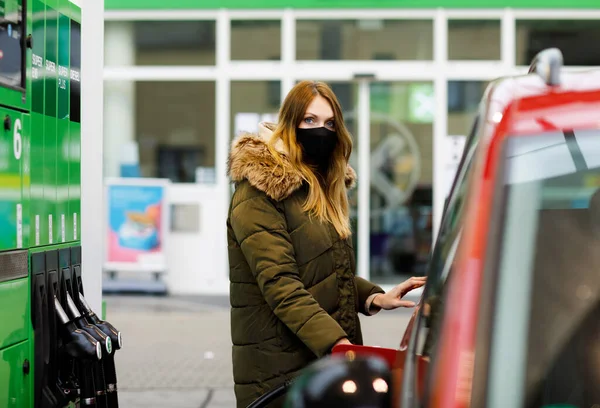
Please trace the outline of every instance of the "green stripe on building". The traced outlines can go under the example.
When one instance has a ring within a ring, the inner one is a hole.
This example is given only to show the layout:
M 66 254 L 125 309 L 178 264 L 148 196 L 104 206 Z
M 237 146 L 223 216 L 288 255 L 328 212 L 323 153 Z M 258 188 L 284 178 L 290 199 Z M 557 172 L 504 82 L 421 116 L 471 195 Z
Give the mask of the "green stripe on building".
M 572 1 L 560 0 L 489 0 L 485 1 L 465 0 L 335 0 L 203 0 L 174 0 L 167 2 L 163 0 L 105 0 L 105 10 L 137 10 L 198 9 L 217 9 L 221 8 L 238 9 L 282 9 L 286 8 L 305 9 L 378 9 L 397 8 L 418 9 L 443 7 L 441 8 L 458 9 L 462 8 L 471 9 L 511 8 L 556 9 L 600 9 L 600 0 L 576 0 Z

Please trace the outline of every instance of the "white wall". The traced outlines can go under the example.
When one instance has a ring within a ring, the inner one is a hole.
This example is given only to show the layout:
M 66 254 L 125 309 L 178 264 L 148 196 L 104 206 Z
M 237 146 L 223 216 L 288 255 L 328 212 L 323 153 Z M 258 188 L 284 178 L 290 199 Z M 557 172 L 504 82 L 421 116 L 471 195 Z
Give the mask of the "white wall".
M 198 233 L 188 232 L 178 232 L 170 231 L 167 236 L 166 250 L 168 271 L 164 279 L 170 294 L 178 295 L 201 294 L 227 294 L 229 290 L 226 235 L 226 219 L 223 208 L 228 206 L 224 192 L 215 185 L 185 184 L 171 184 L 168 188 L 167 198 L 170 204 L 197 204 L 199 213 Z

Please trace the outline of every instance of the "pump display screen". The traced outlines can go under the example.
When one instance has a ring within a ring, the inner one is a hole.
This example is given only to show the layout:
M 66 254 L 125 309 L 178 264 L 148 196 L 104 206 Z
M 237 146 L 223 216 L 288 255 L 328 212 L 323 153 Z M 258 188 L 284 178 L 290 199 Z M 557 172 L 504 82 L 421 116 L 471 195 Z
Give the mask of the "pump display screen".
M 24 86 L 23 52 L 22 42 L 23 24 L 23 0 L 0 0 L 0 86 L 7 86 L 21 88 Z

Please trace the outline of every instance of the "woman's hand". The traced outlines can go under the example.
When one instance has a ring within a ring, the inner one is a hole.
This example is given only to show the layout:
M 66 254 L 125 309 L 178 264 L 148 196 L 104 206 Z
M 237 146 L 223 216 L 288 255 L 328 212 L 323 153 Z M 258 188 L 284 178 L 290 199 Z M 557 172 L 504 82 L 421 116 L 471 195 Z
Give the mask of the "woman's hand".
M 339 340 L 338 340 L 331 349 L 330 351 L 332 352 L 335 347 L 339 345 L 352 345 L 352 344 L 347 338 L 343 338 Z
M 411 301 L 402 300 L 402 297 L 412 290 L 423 286 L 426 282 L 426 277 L 411 277 L 411 278 L 398 285 L 388 292 L 377 296 L 373 299 L 373 304 L 377 307 L 387 310 L 391 310 L 402 307 L 410 308 L 415 306 L 415 303 Z
M 353 344 L 346 338 L 344 338 L 339 340 L 335 343 L 334 347 L 340 345 L 349 345 Z

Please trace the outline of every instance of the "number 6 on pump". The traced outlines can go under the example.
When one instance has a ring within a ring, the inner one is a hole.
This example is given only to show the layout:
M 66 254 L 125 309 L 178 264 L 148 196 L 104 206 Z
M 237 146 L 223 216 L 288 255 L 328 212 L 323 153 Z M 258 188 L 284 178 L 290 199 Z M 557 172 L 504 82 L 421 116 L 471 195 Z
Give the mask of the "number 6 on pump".
M 21 121 L 20 119 L 16 119 L 14 128 L 13 141 L 13 149 L 16 160 L 20 160 L 22 151 L 22 141 L 21 134 L 22 126 Z

